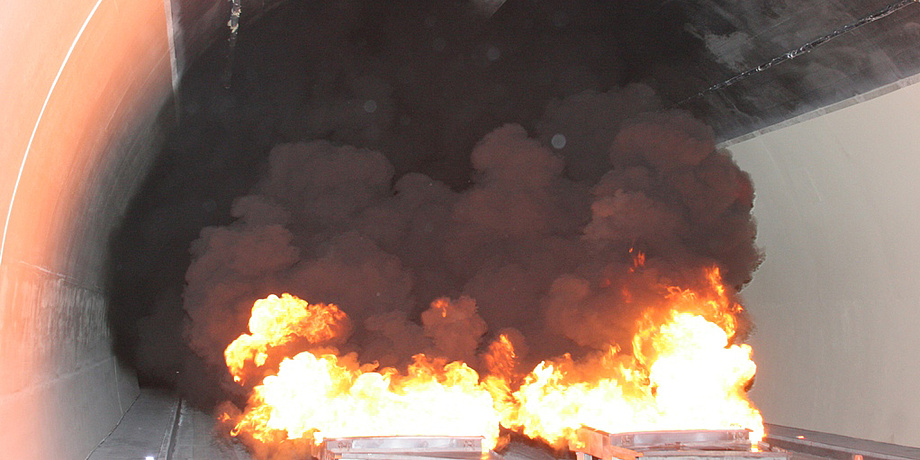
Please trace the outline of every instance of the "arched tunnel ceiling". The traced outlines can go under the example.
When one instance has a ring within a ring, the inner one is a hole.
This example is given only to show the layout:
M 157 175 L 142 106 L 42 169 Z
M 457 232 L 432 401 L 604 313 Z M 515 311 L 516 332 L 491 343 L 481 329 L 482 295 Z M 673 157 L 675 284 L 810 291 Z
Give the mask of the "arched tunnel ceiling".
M 735 85 L 706 95 L 683 106 L 706 118 L 723 139 L 730 139 L 869 91 L 884 85 L 914 76 L 920 69 L 920 7 L 915 2 L 879 20 L 854 29 L 812 51 L 745 79 Z M 712 82 L 721 82 L 740 72 L 749 70 L 880 10 L 895 2 L 885 1 L 846 2 L 822 1 L 741 2 L 723 1 L 698 2 L 692 17 L 697 18 L 688 28 L 705 43 L 711 59 L 718 64 L 717 74 L 701 74 Z
M 728 140 L 916 74 L 920 69 L 920 5 L 908 5 L 890 16 L 854 29 L 813 50 L 742 80 L 733 86 L 700 95 L 708 88 L 761 65 L 896 3 L 889 0 L 850 2 L 834 0 L 800 0 L 741 2 L 728 0 L 638 1 L 610 2 L 606 1 L 554 2 L 527 0 L 509 0 L 495 15 L 537 15 L 540 10 L 580 10 L 592 15 L 626 16 L 626 30 L 609 29 L 610 35 L 629 34 L 622 42 L 627 45 L 626 73 L 630 79 L 648 82 L 673 106 L 690 110 L 713 127 L 721 139 Z
M 743 73 L 897 2 L 893 0 L 850 2 L 838 0 L 785 0 L 745 2 L 726 0 L 452 0 L 441 2 L 412 2 L 401 4 L 344 0 L 332 3 L 353 12 L 375 12 L 365 17 L 369 31 L 381 17 L 398 14 L 401 8 L 435 8 L 437 3 L 453 5 L 454 11 L 473 10 L 488 20 L 482 29 L 551 38 L 563 29 L 577 27 L 580 33 L 594 33 L 598 40 L 614 42 L 619 46 L 613 55 L 595 56 L 609 83 L 644 82 L 651 85 L 670 103 L 705 119 L 725 141 L 911 76 L 920 71 L 920 7 L 911 4 L 878 21 L 858 27 L 808 53 L 715 92 L 699 95 L 705 89 Z M 180 38 L 179 54 L 184 62 L 193 62 L 216 37 L 225 38 L 230 3 L 201 0 L 172 0 Z M 270 10 L 286 2 L 278 0 L 241 0 L 243 31 Z

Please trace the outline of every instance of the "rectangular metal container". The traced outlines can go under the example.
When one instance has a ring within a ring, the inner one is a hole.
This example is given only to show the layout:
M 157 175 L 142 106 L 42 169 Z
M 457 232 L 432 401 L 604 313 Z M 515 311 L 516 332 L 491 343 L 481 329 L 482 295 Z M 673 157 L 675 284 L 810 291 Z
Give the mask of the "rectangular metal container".
M 317 457 L 321 460 L 443 460 L 447 459 L 466 460 L 476 460 L 484 458 L 482 447 L 483 437 L 414 436 L 382 436 L 380 437 L 347 437 L 326 439 L 321 446 Z M 484 456 L 488 459 L 488 453 Z
M 713 450 L 738 450 L 747 451 L 751 450 L 751 444 L 749 438 L 749 431 L 744 429 L 733 429 L 729 430 L 680 430 L 635 432 L 606 434 L 611 445 L 637 450 L 644 450 L 667 449 L 671 450 L 684 449 Z
M 740 429 L 714 430 L 683 430 L 610 433 L 587 427 L 582 427 L 577 432 L 580 446 L 572 446 L 579 460 L 635 460 L 641 457 L 644 460 L 726 460 L 744 459 L 785 460 L 789 457 L 785 452 L 754 452 L 750 443 L 748 430 Z

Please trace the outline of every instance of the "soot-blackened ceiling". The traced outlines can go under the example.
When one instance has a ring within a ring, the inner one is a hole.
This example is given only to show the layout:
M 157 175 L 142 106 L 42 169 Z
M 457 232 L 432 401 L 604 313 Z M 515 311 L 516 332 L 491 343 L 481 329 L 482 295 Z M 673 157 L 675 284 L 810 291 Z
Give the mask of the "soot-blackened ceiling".
M 711 124 L 720 139 L 728 140 L 916 74 L 920 71 L 920 6 L 915 2 L 884 0 L 849 2 L 837 0 L 776 0 L 739 2 L 730 0 L 628 1 L 584 1 L 508 0 L 492 18 L 495 23 L 525 29 L 540 23 L 540 18 L 579 16 L 588 23 L 587 32 L 617 43 L 618 66 L 616 76 L 619 82 L 638 81 L 649 83 L 671 104 L 691 111 Z M 779 64 L 741 79 L 730 86 L 711 91 L 706 90 L 771 61 L 782 60 Z M 787 61 L 782 57 L 829 34 L 834 38 Z M 891 13 L 874 21 L 859 21 L 881 12 L 888 12 Z
M 455 0 L 384 2 L 354 0 L 322 2 L 366 17 L 365 34 L 383 33 L 373 23 L 415 9 L 454 11 L 476 11 L 484 20 L 479 33 L 530 36 L 534 42 L 556 40 L 571 53 L 589 55 L 603 85 L 640 81 L 651 84 L 667 101 L 694 112 L 715 128 L 718 139 L 730 139 L 913 75 L 920 71 L 920 4 L 893 0 L 844 1 L 840 0 L 764 0 L 739 2 L 730 0 Z M 180 55 L 193 62 L 216 35 L 224 39 L 232 2 L 208 0 L 174 0 L 184 43 Z M 911 3 L 883 19 L 855 28 L 814 50 L 742 80 L 730 87 L 699 95 L 708 88 L 757 67 L 884 8 L 899 3 Z M 244 31 L 274 8 L 287 2 L 276 0 L 241 0 Z M 449 15 L 437 27 L 452 28 Z

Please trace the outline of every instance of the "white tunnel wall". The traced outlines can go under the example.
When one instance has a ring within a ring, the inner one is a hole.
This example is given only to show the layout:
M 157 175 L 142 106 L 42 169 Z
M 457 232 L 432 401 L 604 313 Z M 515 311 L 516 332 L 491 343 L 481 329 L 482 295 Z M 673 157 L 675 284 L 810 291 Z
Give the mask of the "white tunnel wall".
M 0 257 L 0 457 L 12 460 L 83 459 L 113 428 L 138 394 L 137 379 L 114 359 L 106 318 L 104 265 L 109 235 L 120 219 L 161 144 L 162 134 L 157 118 L 172 89 L 166 10 L 163 0 L 81 0 L 65 1 L 5 2 L 0 20 L 0 153 L 0 221 L 3 230 Z
M 755 204 L 759 243 L 767 258 L 743 293 L 757 326 L 752 340 L 758 372 L 752 395 L 768 422 L 916 447 L 920 447 L 920 225 L 920 83 L 765 134 L 729 147 L 741 167 L 752 175 L 757 193 Z

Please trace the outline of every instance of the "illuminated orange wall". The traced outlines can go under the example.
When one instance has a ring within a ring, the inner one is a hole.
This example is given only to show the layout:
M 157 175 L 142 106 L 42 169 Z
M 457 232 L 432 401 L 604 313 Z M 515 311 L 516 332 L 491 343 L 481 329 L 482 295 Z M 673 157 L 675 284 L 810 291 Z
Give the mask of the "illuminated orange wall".
M 0 457 L 14 459 L 83 459 L 114 426 L 138 393 L 136 379 L 118 365 L 111 352 L 102 282 L 106 240 L 149 164 L 160 136 L 155 120 L 172 87 L 164 0 L 38 0 L 5 3 L 0 18 L 0 211 L 3 241 L 0 263 Z

